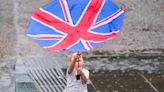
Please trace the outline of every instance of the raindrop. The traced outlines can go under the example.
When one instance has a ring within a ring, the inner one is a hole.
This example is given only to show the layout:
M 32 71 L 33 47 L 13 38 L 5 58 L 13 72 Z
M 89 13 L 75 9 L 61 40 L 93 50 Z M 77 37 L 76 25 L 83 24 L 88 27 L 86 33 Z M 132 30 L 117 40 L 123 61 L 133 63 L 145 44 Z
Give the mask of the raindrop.
M 152 74 L 152 70 L 149 70 L 148 73 L 151 74 Z
M 157 62 L 158 60 L 158 58 L 155 58 L 154 61 Z
M 111 92 L 118 92 L 118 90 L 114 90 Z
M 138 90 L 135 90 L 137 89 L 133 90 L 135 92 Z
M 101 80 L 100 84 L 104 84 L 103 80 L 102 82 Z
M 124 88 L 122 84 L 120 87 L 123 88 Z
M 115 79 L 117 76 L 115 73 L 114 75 Z

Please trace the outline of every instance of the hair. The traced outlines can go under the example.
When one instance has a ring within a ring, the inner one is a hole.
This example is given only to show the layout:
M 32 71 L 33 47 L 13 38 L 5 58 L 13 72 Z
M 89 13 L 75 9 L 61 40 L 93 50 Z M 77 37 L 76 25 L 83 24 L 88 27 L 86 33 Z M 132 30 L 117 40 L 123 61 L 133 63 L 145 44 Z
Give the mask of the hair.
M 68 65 L 71 61 L 72 57 L 72 55 L 69 55 L 68 58 Z
M 90 67 L 90 63 L 83 60 L 84 64 L 83 67 L 88 69 Z M 72 55 L 69 55 L 68 58 L 68 65 L 71 61 L 72 57 Z M 82 57 L 82 59 L 83 59 L 83 58 Z

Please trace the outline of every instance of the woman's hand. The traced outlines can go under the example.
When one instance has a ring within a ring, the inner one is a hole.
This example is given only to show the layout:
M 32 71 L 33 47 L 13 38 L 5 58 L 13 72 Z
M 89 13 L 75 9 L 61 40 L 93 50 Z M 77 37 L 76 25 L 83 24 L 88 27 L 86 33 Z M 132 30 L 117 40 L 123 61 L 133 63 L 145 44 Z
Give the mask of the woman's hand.
M 82 67 L 78 68 L 77 69 L 77 75 L 81 75 L 83 72 L 82 71 Z
M 73 53 L 72 56 L 73 61 L 76 61 L 83 56 L 81 54 L 80 52 L 75 52 L 77 53 Z
M 74 68 L 76 63 L 79 59 L 80 58 L 82 57 L 81 53 L 77 52 L 75 54 L 74 52 L 71 56 L 69 63 L 68 69 L 67 70 L 68 74 L 72 73 L 72 72 Z

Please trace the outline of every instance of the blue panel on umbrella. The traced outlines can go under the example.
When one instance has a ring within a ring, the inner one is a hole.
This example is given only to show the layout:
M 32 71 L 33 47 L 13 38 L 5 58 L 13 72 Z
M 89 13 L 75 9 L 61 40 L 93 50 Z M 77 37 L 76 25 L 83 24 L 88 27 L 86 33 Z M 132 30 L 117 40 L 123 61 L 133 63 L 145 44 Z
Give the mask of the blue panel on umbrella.
M 63 20 L 65 20 L 62 10 L 61 6 L 59 2 L 59 0 L 53 0 L 52 2 L 47 5 L 43 6 L 42 8 L 47 11 L 48 11 L 57 16 Z
M 121 15 L 112 21 L 106 24 L 91 30 L 91 31 L 99 33 L 110 33 L 116 31 L 114 32 L 118 32 L 120 29 L 122 25 L 123 17 L 124 19 L 124 14 L 121 14 Z
M 42 40 L 32 39 L 39 44 L 39 45 L 44 47 L 49 46 L 51 46 L 55 43 L 59 41 L 57 40 L 48 40 L 44 41 L 46 40 Z
M 44 25 L 32 19 L 31 20 L 29 24 L 27 34 L 33 34 L 31 35 L 40 34 L 49 34 L 62 35 L 62 34 Z
M 115 13 L 115 12 L 119 10 L 119 9 L 113 2 L 109 0 L 105 0 L 105 3 L 96 21 L 97 22 Z
M 96 47 L 101 44 L 105 42 L 93 43 L 95 42 L 89 42 L 92 47 Z
M 68 50 L 73 52 L 80 51 L 81 52 L 86 51 L 86 50 L 83 45 L 81 41 L 80 42 L 73 46 L 69 49 Z
M 76 23 L 79 19 L 81 15 L 84 10 L 84 9 L 89 2 L 89 0 L 67 0 L 67 1 L 71 15 L 73 23 L 73 24 L 77 24 Z M 80 3 L 82 4 L 79 4 Z M 77 11 L 78 11 L 78 12 L 77 13 Z
M 120 30 L 123 22 L 124 14 L 125 13 L 122 14 L 118 17 L 108 24 L 109 25 L 111 29 L 109 30 L 116 31 Z

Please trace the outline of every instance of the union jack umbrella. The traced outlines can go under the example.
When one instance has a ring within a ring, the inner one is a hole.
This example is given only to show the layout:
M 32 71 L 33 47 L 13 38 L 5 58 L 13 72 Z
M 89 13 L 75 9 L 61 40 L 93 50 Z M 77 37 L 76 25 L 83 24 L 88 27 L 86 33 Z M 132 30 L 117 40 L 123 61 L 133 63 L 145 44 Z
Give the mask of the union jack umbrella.
M 110 0 L 53 0 L 48 4 L 40 8 L 33 11 L 29 25 L 28 24 L 27 35 L 30 37 L 40 45 L 44 47 L 46 49 L 52 51 L 59 51 L 84 52 L 89 50 L 101 44 L 106 41 L 115 37 L 118 36 L 118 33 L 121 27 L 124 16 L 124 11 L 119 8 Z

